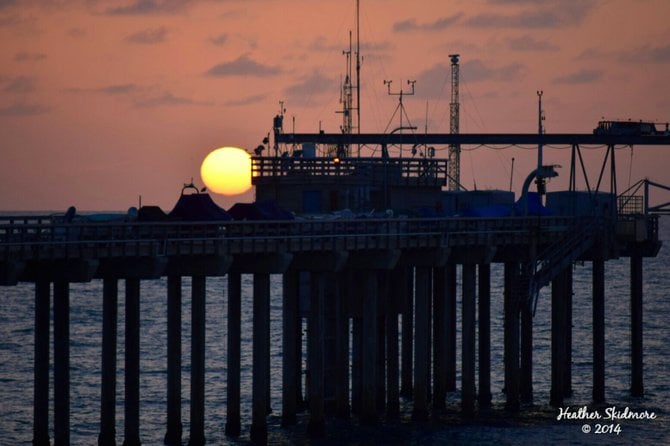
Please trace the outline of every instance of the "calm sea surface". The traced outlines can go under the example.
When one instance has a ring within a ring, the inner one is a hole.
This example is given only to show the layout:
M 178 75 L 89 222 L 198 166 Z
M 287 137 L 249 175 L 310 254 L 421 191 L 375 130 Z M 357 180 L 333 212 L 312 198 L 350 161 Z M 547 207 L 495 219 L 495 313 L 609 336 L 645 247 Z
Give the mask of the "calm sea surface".
M 456 391 L 448 397 L 448 414 L 435 421 L 418 425 L 410 423 L 411 401 L 403 402 L 401 421 L 372 427 L 359 427 L 356 422 L 328 421 L 326 438 L 311 440 L 305 434 L 306 414 L 301 417 L 298 425 L 289 429 L 280 429 L 281 403 L 281 276 L 272 277 L 271 325 L 272 407 L 275 411 L 269 416 L 270 444 L 491 444 L 506 445 L 571 444 L 670 444 L 670 305 L 669 248 L 665 245 L 656 259 L 644 259 L 644 375 L 645 397 L 630 398 L 630 349 L 629 260 L 623 259 L 606 262 L 606 406 L 597 408 L 591 404 L 592 363 L 591 290 L 591 263 L 577 264 L 574 270 L 573 384 L 574 394 L 565 404 L 575 410 L 585 405 L 590 412 L 597 410 L 604 417 L 606 408 L 614 406 L 619 410 L 655 412 L 656 420 L 619 420 L 620 433 L 595 433 L 597 423 L 609 425 L 609 420 L 589 420 L 590 433 L 581 432 L 586 420 L 555 420 L 559 410 L 548 407 L 550 379 L 550 293 L 546 287 L 541 294 L 534 322 L 534 394 L 536 406 L 511 419 L 500 410 L 471 422 L 462 422 L 458 415 L 459 395 Z M 32 439 L 34 284 L 21 284 L 14 287 L 0 287 L 0 445 L 29 445 Z M 99 430 L 102 311 L 102 282 L 95 282 L 71 285 L 71 439 L 75 445 L 96 445 Z M 205 434 L 209 444 L 243 444 L 248 442 L 248 428 L 251 421 L 251 276 L 243 276 L 242 351 L 242 438 L 235 440 L 227 439 L 224 432 L 226 413 L 226 278 L 207 278 L 206 405 Z M 166 283 L 165 279 L 141 282 L 141 439 L 144 445 L 161 445 L 165 431 L 166 409 Z M 492 383 L 494 406 L 498 409 L 504 404 L 503 377 L 502 266 L 494 264 L 492 271 Z M 182 405 L 185 445 L 188 441 L 190 372 L 190 282 L 184 278 Z M 124 306 L 123 289 L 120 285 L 119 306 L 117 444 L 123 441 Z M 667 242 L 670 238 L 670 219 L 661 219 L 661 238 Z

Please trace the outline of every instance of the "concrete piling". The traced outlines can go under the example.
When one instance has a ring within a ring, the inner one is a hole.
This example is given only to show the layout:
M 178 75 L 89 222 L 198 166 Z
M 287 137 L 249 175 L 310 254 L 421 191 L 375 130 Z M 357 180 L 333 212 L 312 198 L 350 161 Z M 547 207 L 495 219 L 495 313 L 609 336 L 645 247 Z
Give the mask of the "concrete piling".
M 476 392 L 475 379 L 476 358 L 475 354 L 476 318 L 476 264 L 467 263 L 462 266 L 462 377 L 462 402 L 461 407 L 463 416 L 469 418 L 474 415 L 475 405 L 475 396 Z
M 601 260 L 594 260 L 592 266 L 592 279 L 593 301 L 592 319 L 593 325 L 593 389 L 592 393 L 594 403 L 603 403 L 605 400 L 605 295 L 604 272 L 604 262 Z
M 253 347 L 252 358 L 253 362 L 252 369 L 253 376 L 252 391 L 252 421 L 250 433 L 252 443 L 257 444 L 265 444 L 267 440 L 267 377 L 267 373 L 269 358 L 267 354 L 268 350 L 268 343 L 269 322 L 267 317 L 270 295 L 270 273 L 253 273 Z
M 230 272 L 228 275 L 228 282 L 227 287 L 228 293 L 227 346 L 227 412 L 225 430 L 227 436 L 235 437 L 240 435 L 241 431 L 240 406 L 240 371 L 241 349 L 241 274 L 238 272 Z
M 191 288 L 192 292 L 191 301 L 191 394 L 190 417 L 190 431 L 189 446 L 201 446 L 205 444 L 204 426 L 205 406 L 205 327 L 206 305 L 206 280 L 204 276 L 193 276 L 191 280 Z
M 112 446 L 116 444 L 116 377 L 117 367 L 116 363 L 118 310 L 118 280 L 114 278 L 105 278 L 103 282 L 103 328 L 101 376 L 101 396 L 100 429 L 98 441 L 98 446 Z
M 34 367 L 33 434 L 33 446 L 46 446 L 50 444 L 49 433 L 49 355 L 50 325 L 50 301 L 51 285 L 49 281 L 42 280 L 35 282 L 35 324 Z
M 181 329 L 182 281 L 180 275 L 170 275 L 167 279 L 167 399 L 167 430 L 164 439 L 165 444 L 171 446 L 180 445 L 182 436 L 181 403 L 181 377 L 182 355 L 181 351 L 182 345 Z
M 124 446 L 137 446 L 141 445 L 140 436 L 140 344 L 140 280 L 136 278 L 126 278 L 125 283 L 125 299 L 126 305 L 125 328 L 125 400 L 124 413 L 125 417 L 124 436 Z
M 70 304 L 69 283 L 65 281 L 55 281 L 54 286 L 54 301 L 53 308 L 54 330 L 54 445 L 63 446 L 70 444 L 70 357 L 70 343 L 69 310 Z
M 636 253 L 631 256 L 630 263 L 631 313 L 631 395 L 635 397 L 640 397 L 644 395 L 643 374 L 643 270 L 643 265 L 642 256 Z
M 490 306 L 491 302 L 490 283 L 491 269 L 489 263 L 480 263 L 478 266 L 478 317 L 479 323 L 478 327 L 479 379 L 479 383 L 478 402 L 480 410 L 491 408 L 492 397 L 491 388 L 491 319 L 490 315 L 491 311 Z

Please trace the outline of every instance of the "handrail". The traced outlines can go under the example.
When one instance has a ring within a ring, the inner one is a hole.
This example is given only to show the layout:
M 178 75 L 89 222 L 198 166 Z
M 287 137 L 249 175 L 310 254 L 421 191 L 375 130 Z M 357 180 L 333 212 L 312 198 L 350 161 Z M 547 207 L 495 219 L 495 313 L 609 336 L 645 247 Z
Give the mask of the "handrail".
M 531 263 L 529 290 L 529 298 L 534 299 L 533 312 L 536 310 L 540 289 L 545 286 L 555 278 L 566 266 L 576 260 L 593 245 L 594 240 L 593 235 L 598 231 L 596 230 L 604 225 L 604 219 L 601 217 L 590 217 L 577 220 L 573 231 L 567 232 L 568 236 L 558 240 L 548 247 L 538 256 L 538 260 Z
M 345 176 L 378 179 L 397 180 L 422 182 L 447 180 L 447 160 L 430 158 L 404 158 L 394 159 L 367 157 L 353 158 L 309 157 L 252 157 L 252 180 L 269 177 L 273 178 L 300 175 L 312 175 L 322 177 Z

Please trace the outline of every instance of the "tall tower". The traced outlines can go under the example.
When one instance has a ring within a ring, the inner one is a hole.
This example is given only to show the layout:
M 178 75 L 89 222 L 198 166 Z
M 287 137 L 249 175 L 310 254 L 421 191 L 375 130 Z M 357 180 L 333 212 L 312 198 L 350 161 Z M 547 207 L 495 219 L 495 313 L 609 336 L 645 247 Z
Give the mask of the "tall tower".
M 450 134 L 459 134 L 459 54 L 448 55 L 451 59 L 451 90 L 450 113 Z M 448 190 L 459 190 L 460 186 L 460 145 L 452 143 L 449 147 L 448 166 Z

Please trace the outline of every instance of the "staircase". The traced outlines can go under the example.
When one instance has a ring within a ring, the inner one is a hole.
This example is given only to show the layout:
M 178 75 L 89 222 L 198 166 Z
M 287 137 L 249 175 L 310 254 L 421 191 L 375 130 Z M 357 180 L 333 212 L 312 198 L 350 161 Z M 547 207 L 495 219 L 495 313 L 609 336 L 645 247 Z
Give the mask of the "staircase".
M 566 236 L 550 246 L 535 259 L 533 259 L 523 266 L 524 272 L 520 275 L 528 278 L 527 298 L 533 301 L 533 314 L 535 314 L 540 289 L 549 284 L 562 271 L 573 263 L 593 245 L 595 235 L 603 226 L 603 220 L 599 218 L 592 218 L 588 220 L 581 220 L 575 225 L 574 229 L 568 232 Z

